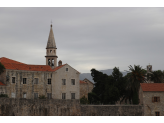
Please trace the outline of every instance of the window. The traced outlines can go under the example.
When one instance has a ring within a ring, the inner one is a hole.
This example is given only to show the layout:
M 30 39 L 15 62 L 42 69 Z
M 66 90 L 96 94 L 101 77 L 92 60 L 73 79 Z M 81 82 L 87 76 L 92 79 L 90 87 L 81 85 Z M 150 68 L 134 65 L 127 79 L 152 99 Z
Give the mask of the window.
M 12 98 L 15 98 L 15 93 L 12 92 L 11 95 Z
M 23 78 L 23 84 L 27 84 L 26 83 L 27 78 Z
M 71 84 L 74 85 L 75 85 L 75 79 L 71 79 Z
M 66 71 L 68 71 L 68 68 L 66 68 Z
M 160 116 L 160 112 L 155 112 L 155 116 Z
M 12 77 L 12 83 L 15 83 L 15 77 Z
M 160 102 L 160 97 L 152 97 L 152 102 Z
M 38 84 L 38 78 L 35 78 L 34 80 L 34 84 Z
M 66 79 L 62 79 L 62 85 L 66 85 Z
M 34 93 L 34 99 L 37 99 L 38 97 L 38 93 Z
M 52 50 L 50 50 L 50 53 L 52 53 Z
M 75 93 L 71 93 L 71 99 L 75 99 Z
M 66 99 L 66 93 L 62 93 L 62 99 Z
M 48 79 L 48 84 L 51 84 L 51 79 Z
M 23 93 L 23 98 L 26 98 L 26 93 Z
M 50 99 L 52 98 L 52 94 L 51 93 L 47 93 L 47 98 Z

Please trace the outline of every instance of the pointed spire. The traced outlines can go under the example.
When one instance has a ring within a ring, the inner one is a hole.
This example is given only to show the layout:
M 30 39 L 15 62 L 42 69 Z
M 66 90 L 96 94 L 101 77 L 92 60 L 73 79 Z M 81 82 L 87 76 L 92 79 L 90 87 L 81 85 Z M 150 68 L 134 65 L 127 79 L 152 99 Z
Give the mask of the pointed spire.
M 46 48 L 56 48 L 55 40 L 52 28 L 52 24 L 51 23 L 51 27 L 48 39 L 47 46 Z

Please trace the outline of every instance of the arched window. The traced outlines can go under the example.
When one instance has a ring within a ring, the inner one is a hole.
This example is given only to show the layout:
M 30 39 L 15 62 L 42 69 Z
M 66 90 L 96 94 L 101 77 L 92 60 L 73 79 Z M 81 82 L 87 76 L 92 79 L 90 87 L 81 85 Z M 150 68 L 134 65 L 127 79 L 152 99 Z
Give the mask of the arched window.
M 48 60 L 48 64 L 50 67 L 51 62 L 49 58 Z
M 54 59 L 52 59 L 52 68 L 54 65 Z
M 50 53 L 52 53 L 52 50 L 50 50 Z

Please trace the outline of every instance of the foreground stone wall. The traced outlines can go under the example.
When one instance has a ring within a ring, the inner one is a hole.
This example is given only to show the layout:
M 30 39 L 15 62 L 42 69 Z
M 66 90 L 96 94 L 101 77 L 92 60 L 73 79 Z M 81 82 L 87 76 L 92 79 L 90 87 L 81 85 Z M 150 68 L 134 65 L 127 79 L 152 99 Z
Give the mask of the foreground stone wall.
M 44 100 L 38 99 L 34 100 L 28 99 L 16 99 L 4 98 L 0 98 L 0 115 L 3 116 L 142 116 L 143 114 L 143 107 L 138 105 L 136 106 L 126 106 L 106 105 L 80 105 L 79 100 L 60 100 L 54 99 Z

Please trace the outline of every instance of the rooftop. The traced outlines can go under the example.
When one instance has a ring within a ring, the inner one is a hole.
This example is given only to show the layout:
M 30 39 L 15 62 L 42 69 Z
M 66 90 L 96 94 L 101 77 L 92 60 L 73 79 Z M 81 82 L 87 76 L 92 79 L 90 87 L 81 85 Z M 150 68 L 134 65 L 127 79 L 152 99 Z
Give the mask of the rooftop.
M 159 92 L 164 91 L 164 83 L 140 83 L 141 87 L 143 91 L 156 91 L 158 92 L 161 91 Z

